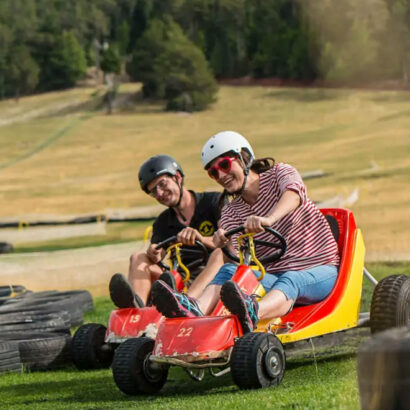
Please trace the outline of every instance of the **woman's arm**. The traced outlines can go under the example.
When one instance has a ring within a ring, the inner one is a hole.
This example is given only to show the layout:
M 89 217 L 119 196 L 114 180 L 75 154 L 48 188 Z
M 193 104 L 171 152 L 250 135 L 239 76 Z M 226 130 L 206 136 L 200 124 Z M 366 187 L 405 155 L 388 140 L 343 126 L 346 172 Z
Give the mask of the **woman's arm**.
M 271 226 L 286 215 L 293 211 L 300 205 L 301 201 L 299 194 L 292 190 L 288 190 L 283 193 L 278 202 L 271 213 L 265 217 L 261 217 L 254 215 L 247 218 L 244 225 L 246 232 L 260 232 L 264 231 L 263 226 Z

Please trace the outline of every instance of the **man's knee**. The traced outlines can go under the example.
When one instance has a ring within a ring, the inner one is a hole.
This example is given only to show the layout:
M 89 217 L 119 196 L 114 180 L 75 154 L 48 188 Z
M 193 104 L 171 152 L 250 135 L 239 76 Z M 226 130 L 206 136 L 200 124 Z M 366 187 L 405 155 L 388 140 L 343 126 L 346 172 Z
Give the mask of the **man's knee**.
M 152 264 L 145 251 L 135 251 L 130 257 L 130 267 L 133 268 L 137 268 L 141 266 L 145 266 L 151 264 Z

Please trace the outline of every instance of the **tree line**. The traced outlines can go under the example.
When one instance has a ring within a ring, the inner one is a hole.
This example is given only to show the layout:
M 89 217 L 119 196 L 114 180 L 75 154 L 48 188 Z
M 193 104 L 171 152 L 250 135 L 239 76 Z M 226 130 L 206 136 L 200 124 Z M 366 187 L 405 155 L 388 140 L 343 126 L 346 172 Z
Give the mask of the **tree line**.
M 215 99 L 217 87 L 215 78 L 251 76 L 256 78 L 271 77 L 309 81 L 319 79 L 344 84 L 386 80 L 401 80 L 409 83 L 410 61 L 410 0 L 343 0 L 163 0 L 0 0 L 0 98 L 72 87 L 85 75 L 88 67 L 96 66 L 106 73 L 127 73 L 133 81 L 143 81 L 143 92 L 146 97 L 166 99 L 168 109 L 201 110 Z

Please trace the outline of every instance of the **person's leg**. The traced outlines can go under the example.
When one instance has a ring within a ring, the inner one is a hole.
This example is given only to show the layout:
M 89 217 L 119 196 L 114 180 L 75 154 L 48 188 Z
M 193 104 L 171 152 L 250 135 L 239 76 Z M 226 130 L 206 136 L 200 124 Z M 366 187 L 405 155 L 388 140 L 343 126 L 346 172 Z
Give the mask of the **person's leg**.
M 204 291 L 197 299 L 198 304 L 204 314 L 206 315 L 210 314 L 215 307 L 217 303 L 220 299 L 220 292 L 221 288 L 224 283 L 232 278 L 237 269 L 237 265 L 231 263 L 227 263 L 220 267 L 218 272 L 214 278 L 205 289 Z
M 337 268 L 333 266 L 327 265 L 312 268 L 307 270 L 301 271 L 286 272 L 281 274 L 276 274 L 276 279 L 272 281 L 273 285 L 271 289 L 265 288 L 267 293 L 263 299 L 258 303 L 253 295 L 247 295 L 242 292 L 237 284 L 231 281 L 226 282 L 222 287 L 221 292 L 221 298 L 226 307 L 233 313 L 237 315 L 240 321 L 244 332 L 252 331 L 256 326 L 258 320 L 283 316 L 291 310 L 295 301 L 308 304 L 319 302 L 329 295 L 333 287 L 337 277 Z
M 224 263 L 222 250 L 218 249 L 214 249 L 210 255 L 207 263 L 204 269 L 195 279 L 192 283 L 187 292 L 188 295 L 195 298 L 199 298 L 208 284 L 212 281 L 219 270 Z
M 236 270 L 237 265 L 229 264 L 224 264 L 220 270 L 198 299 L 196 299 L 185 294 L 180 294 L 172 289 L 163 282 L 159 280 L 154 283 L 152 287 L 152 303 L 163 315 L 170 318 L 175 317 L 200 316 L 204 314 L 209 314 L 213 309 L 219 299 L 220 289 L 223 283 L 231 278 Z
M 259 303 L 259 319 L 263 319 L 283 316 L 291 310 L 295 301 L 301 304 L 311 304 L 316 303 L 324 299 L 331 291 L 335 283 L 337 276 L 337 268 L 329 265 L 315 267 L 300 271 L 290 271 L 277 275 L 277 279 L 267 294 Z
M 151 288 L 153 282 L 157 280 L 163 271 L 158 265 L 153 263 L 147 256 L 145 252 L 139 251 L 131 255 L 130 260 L 128 279 L 135 293 L 143 300 L 146 305 Z

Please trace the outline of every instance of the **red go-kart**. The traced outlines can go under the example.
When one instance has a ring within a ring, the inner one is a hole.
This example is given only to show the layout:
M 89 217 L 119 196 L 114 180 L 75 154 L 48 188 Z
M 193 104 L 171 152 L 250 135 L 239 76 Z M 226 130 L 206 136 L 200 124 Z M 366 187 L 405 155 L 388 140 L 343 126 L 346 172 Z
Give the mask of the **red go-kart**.
M 164 319 L 153 305 L 141 308 L 119 308 L 111 312 L 107 328 L 103 324 L 89 323 L 79 327 L 73 337 L 71 345 L 71 357 L 76 367 L 81 370 L 107 368 L 111 365 L 115 349 L 124 341 L 131 338 L 135 339 L 143 336 L 155 339 L 159 324 Z M 168 256 L 169 268 L 161 260 L 160 266 L 169 270 L 175 280 L 176 290 L 185 292 L 191 276 L 191 271 L 206 264 L 208 257 L 208 250 L 202 242 L 196 241 L 196 247 L 187 247 L 177 242 L 177 237 L 173 236 L 156 245 L 158 249 L 165 249 Z M 184 264 L 182 259 L 189 258 L 189 263 Z
M 283 345 L 361 326 L 370 326 L 373 332 L 409 323 L 410 276 L 404 275 L 388 276 L 378 283 L 364 267 L 365 248 L 361 232 L 357 227 L 352 212 L 345 209 L 321 209 L 328 221 L 338 244 L 341 260 L 338 277 L 331 293 L 321 302 L 306 306 L 297 306 L 284 317 L 261 321 L 254 332 L 243 334 L 239 320 L 228 312 L 220 302 L 209 316 L 165 319 L 160 323 L 156 339 L 142 337 L 127 340 L 116 350 L 112 366 L 114 381 L 122 392 L 131 395 L 158 393 L 166 382 L 169 366 L 182 366 L 194 380 L 201 380 L 207 367 L 213 376 L 218 377 L 230 371 L 234 382 L 242 389 L 262 388 L 280 384 L 283 377 L 286 363 Z M 257 240 L 246 234 L 242 239 L 240 263 L 233 278 L 245 293 L 263 296 L 264 291 L 249 266 L 252 259 L 260 269 L 261 263 L 277 259 L 285 252 L 286 246 L 284 240 L 277 232 L 270 230 L 275 237 L 273 254 L 258 262 L 255 256 L 252 242 Z M 360 306 L 363 274 L 376 286 L 373 295 L 370 313 L 360 314 Z

